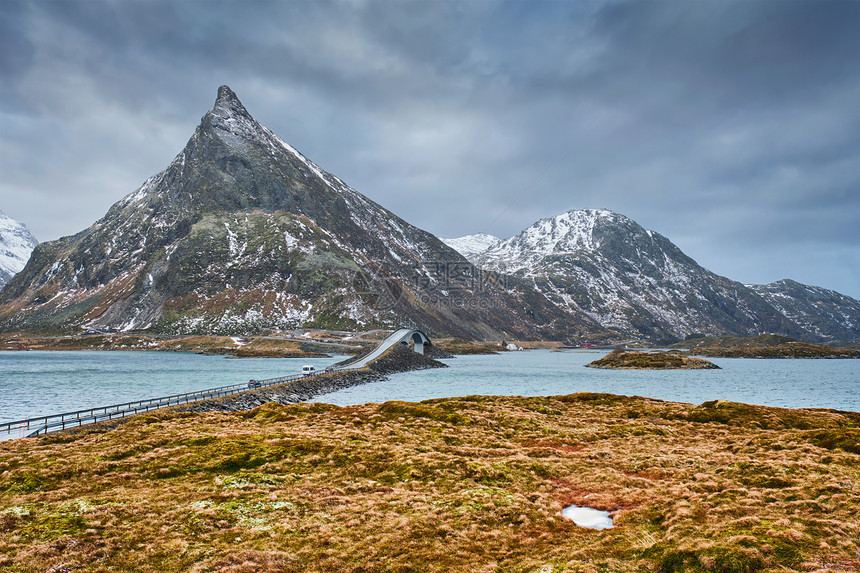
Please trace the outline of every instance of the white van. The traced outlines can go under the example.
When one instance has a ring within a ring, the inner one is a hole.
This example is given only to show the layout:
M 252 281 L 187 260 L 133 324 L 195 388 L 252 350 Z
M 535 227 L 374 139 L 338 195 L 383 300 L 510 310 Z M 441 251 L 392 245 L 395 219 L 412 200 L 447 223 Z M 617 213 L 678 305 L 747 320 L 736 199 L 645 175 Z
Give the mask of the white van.
M 315 374 L 315 367 L 310 365 L 306 365 L 302 367 L 302 375 L 305 376 L 311 376 Z

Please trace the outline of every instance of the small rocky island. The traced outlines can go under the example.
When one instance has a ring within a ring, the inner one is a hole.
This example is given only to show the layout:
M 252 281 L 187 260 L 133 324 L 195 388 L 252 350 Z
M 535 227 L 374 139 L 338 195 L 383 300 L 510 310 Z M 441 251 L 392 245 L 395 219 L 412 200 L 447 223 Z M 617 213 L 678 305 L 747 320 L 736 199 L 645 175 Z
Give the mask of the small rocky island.
M 585 365 L 585 367 L 611 369 L 719 369 L 720 367 L 707 360 L 683 355 L 672 352 L 648 352 L 616 350 L 599 359 Z

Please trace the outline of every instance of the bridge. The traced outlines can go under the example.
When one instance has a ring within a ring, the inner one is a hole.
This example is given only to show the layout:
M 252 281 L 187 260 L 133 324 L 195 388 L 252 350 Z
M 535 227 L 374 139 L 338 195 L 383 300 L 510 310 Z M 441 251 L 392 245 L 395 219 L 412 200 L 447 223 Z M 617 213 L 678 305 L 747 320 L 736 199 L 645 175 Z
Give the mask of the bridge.
M 414 342 L 414 351 L 420 354 L 424 355 L 424 346 L 433 344 L 424 332 L 418 329 L 402 328 L 397 330 L 382 341 L 378 347 L 368 354 L 353 361 L 339 367 L 338 370 L 348 370 L 364 368 L 371 363 L 376 360 L 392 347 L 399 343 L 407 345 Z
M 163 397 L 136 401 L 8 422 L 0 423 L 0 433 L 19 433 L 21 437 L 34 437 L 55 431 L 131 416 L 153 410 L 231 395 L 261 388 L 294 382 L 333 372 L 362 369 L 369 365 L 398 343 L 408 345 L 412 344 L 415 352 L 423 354 L 425 346 L 433 344 L 422 330 L 407 328 L 400 328 L 386 338 L 371 352 L 344 364 L 327 368 L 322 373 L 310 376 L 296 375 L 253 381 L 256 386 L 250 387 L 248 383 L 242 383 Z

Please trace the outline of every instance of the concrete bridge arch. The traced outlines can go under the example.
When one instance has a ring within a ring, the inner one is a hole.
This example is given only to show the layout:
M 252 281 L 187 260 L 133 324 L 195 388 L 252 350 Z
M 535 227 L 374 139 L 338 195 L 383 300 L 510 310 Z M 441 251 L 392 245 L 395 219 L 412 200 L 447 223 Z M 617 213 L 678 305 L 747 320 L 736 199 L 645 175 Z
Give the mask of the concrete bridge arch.
M 390 348 L 398 344 L 402 344 L 408 346 L 414 342 L 414 351 L 423 355 L 426 347 L 432 344 L 428 336 L 422 330 L 411 328 L 400 328 L 384 339 L 378 347 L 368 354 L 339 367 L 338 370 L 363 368 L 381 356 Z
M 423 331 L 416 329 L 409 330 L 400 340 L 400 343 L 408 346 L 411 343 L 415 343 L 413 348 L 415 352 L 423 355 L 424 351 L 425 345 L 432 345 L 432 344 L 429 338 Z

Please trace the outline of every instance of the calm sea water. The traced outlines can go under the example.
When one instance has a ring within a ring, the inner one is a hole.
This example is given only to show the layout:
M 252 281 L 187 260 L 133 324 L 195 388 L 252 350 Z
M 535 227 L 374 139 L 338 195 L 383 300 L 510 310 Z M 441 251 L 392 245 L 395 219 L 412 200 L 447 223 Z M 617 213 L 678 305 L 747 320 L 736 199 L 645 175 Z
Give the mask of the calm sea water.
M 240 359 L 190 353 L 121 351 L 34 351 L 20 352 L 2 351 L 0 355 L 0 422 L 9 421 L 163 396 L 246 382 L 250 379 L 264 379 L 301 373 L 302 364 L 324 367 L 342 358 L 244 358 Z
M 481 394 L 520 395 L 555 395 L 586 391 L 643 396 L 698 404 L 713 398 L 792 408 L 813 407 L 860 411 L 860 360 L 793 360 L 713 359 L 723 370 L 683 371 L 621 371 L 584 368 L 584 364 L 602 356 L 604 352 L 569 352 L 529 351 L 487 356 L 463 356 L 447 360 L 450 368 L 397 374 L 384 381 L 358 386 L 318 397 L 317 401 L 341 405 L 392 400 L 416 401 L 430 398 Z M 30 352 L 0 352 L 0 421 L 8 421 L 186 392 L 224 385 L 299 373 L 302 365 L 311 364 L 319 369 L 339 360 L 343 357 L 308 359 L 234 359 L 185 353 L 139 352 Z
M 710 400 L 721 399 L 763 405 L 796 408 L 829 408 L 860 412 L 860 360 L 766 359 L 711 359 L 722 370 L 631 371 L 584 368 L 584 364 L 603 356 L 605 352 L 555 352 L 539 350 L 505 353 L 494 356 L 461 356 L 445 361 L 451 368 L 411 372 L 394 375 L 388 380 L 350 388 L 318 397 L 317 401 L 343 405 L 392 400 L 418 401 L 433 398 L 475 394 L 492 395 L 559 395 L 580 392 L 602 392 L 625 395 L 633 395 L 698 404 Z

